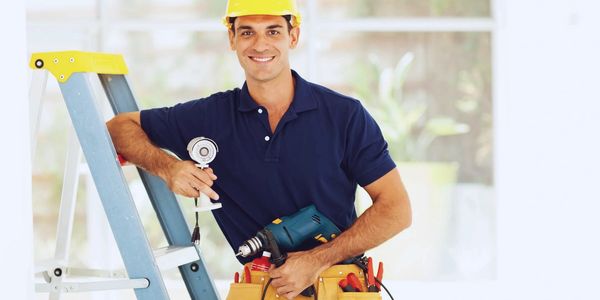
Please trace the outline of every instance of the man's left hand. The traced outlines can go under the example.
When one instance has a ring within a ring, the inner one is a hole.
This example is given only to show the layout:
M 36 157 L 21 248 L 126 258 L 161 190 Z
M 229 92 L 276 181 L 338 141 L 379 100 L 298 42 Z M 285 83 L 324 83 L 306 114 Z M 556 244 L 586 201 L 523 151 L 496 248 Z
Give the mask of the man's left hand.
M 276 289 L 278 295 L 288 299 L 292 299 L 301 293 L 306 288 L 315 283 L 319 275 L 326 267 L 321 264 L 318 259 L 317 259 L 307 251 L 288 253 L 288 257 L 285 263 L 281 266 L 277 268 L 271 267 L 269 274 L 272 279 L 271 285 Z

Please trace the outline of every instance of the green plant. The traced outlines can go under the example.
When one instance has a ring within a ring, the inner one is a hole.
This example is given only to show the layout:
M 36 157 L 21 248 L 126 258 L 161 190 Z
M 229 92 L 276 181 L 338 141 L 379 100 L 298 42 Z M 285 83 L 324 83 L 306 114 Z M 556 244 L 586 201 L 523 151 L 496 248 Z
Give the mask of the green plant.
M 369 74 L 377 80 L 372 81 L 358 80 L 355 89 L 356 97 L 361 100 L 377 121 L 389 145 L 390 153 L 395 160 L 408 161 L 427 161 L 427 150 L 433 141 L 439 137 L 463 134 L 469 132 L 470 128 L 467 124 L 461 123 L 448 116 L 430 115 L 427 104 L 422 97 L 415 96 L 410 99 L 404 97 L 403 90 L 407 75 L 415 58 L 413 52 L 408 52 L 401 57 L 396 65 L 392 67 L 386 66 L 379 62 L 376 56 L 369 56 L 368 65 L 360 71 L 362 79 Z M 377 87 L 377 93 L 372 93 L 373 87 Z

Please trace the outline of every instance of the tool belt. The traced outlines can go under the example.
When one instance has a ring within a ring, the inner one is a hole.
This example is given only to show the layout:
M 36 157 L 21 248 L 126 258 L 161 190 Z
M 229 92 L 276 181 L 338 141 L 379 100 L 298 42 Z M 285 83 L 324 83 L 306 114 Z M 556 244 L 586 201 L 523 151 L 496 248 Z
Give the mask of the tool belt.
M 356 274 L 360 283 L 362 291 L 367 291 L 364 272 L 357 266 L 353 264 L 335 265 L 327 269 L 319 276 L 315 284 L 317 295 L 317 299 L 322 300 L 382 300 L 380 293 L 375 292 L 345 292 L 339 287 L 338 283 L 350 273 Z M 242 275 L 241 283 L 232 283 L 226 300 L 260 300 L 265 286 L 270 278 L 268 273 L 260 271 L 250 271 L 250 283 L 247 283 L 246 276 Z M 276 296 L 276 291 L 274 287 L 270 285 L 268 286 L 264 300 L 279 300 L 283 298 Z M 312 297 L 306 297 L 299 295 L 294 299 L 315 299 Z M 246 265 L 249 269 L 252 263 Z

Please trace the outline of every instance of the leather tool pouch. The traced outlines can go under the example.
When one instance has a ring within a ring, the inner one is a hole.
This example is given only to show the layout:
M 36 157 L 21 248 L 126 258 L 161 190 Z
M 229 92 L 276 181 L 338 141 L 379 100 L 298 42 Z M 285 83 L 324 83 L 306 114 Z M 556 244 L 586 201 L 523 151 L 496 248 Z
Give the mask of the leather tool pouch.
M 317 292 L 317 298 L 320 300 L 382 300 L 380 293 L 358 292 L 343 292 L 338 285 L 339 281 L 347 276 L 351 272 L 356 274 L 360 281 L 362 291 L 366 290 L 363 271 L 357 265 L 334 265 L 322 273 L 315 284 Z M 268 273 L 257 271 L 251 271 L 251 283 L 232 283 L 226 300 L 260 300 L 264 287 L 269 279 Z M 265 296 L 265 300 L 280 300 L 283 298 L 277 296 L 274 288 L 269 285 Z M 307 297 L 299 296 L 294 299 L 304 300 L 302 299 L 313 299 L 313 297 Z M 241 282 L 246 282 L 245 278 L 241 278 Z M 246 264 L 250 268 L 251 264 Z

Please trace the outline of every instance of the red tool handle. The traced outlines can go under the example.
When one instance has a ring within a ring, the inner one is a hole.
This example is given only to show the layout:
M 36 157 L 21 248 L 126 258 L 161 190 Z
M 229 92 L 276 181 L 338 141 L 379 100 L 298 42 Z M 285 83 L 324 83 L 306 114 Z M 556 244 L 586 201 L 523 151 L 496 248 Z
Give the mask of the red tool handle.
M 244 275 L 246 284 L 247 283 L 251 283 L 251 274 L 250 269 L 246 266 L 244 266 L 244 270 L 245 274 Z
M 357 291 L 355 292 L 362 292 L 361 286 L 360 282 L 357 277 L 354 273 L 349 273 L 347 276 L 347 281 L 349 285 Z
M 379 262 L 377 275 L 376 277 L 378 280 L 378 282 L 376 282 L 376 285 L 379 290 L 381 290 L 381 286 L 380 282 L 382 281 L 383 271 L 384 271 L 383 266 L 383 262 Z
M 370 257 L 369 256 L 367 263 L 367 280 L 368 278 L 367 286 L 369 287 L 375 284 L 374 274 L 372 258 Z
M 368 258 L 367 267 L 367 291 L 370 292 L 378 292 L 378 290 L 376 286 L 376 283 L 374 273 L 372 258 L 370 257 Z
M 338 285 L 341 287 L 344 292 L 355 292 L 355 289 L 351 286 L 348 283 L 347 279 L 343 279 L 339 281 Z
M 239 283 L 239 273 L 237 272 L 235 272 L 234 277 L 234 283 Z

